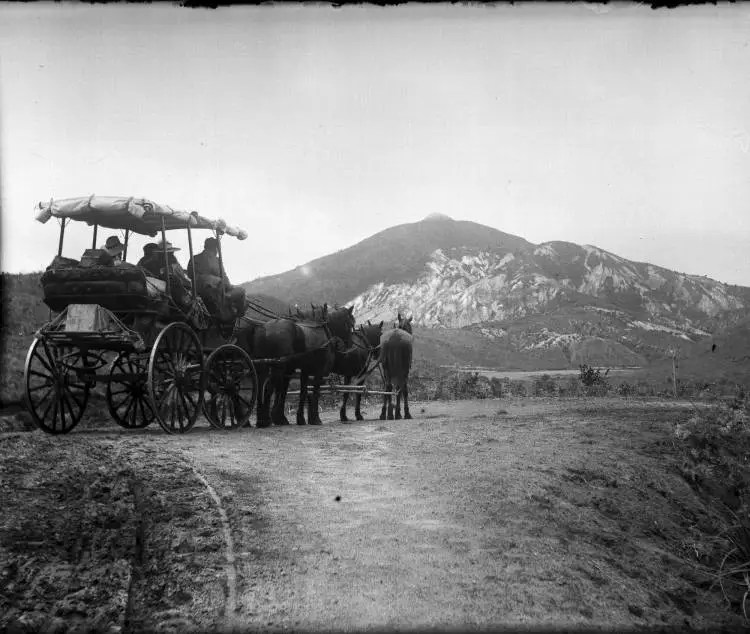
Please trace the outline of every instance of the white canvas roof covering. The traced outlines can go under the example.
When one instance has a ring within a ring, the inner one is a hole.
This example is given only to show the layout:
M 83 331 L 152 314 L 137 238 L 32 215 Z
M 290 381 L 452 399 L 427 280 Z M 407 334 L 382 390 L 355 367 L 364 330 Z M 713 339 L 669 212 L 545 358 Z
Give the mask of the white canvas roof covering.
M 51 217 L 72 219 L 85 222 L 90 225 L 98 225 L 106 228 L 128 230 L 144 235 L 155 236 L 162 228 L 162 219 L 166 230 L 186 228 L 189 221 L 191 229 L 209 229 L 227 234 L 243 240 L 247 237 L 247 232 L 240 228 L 229 225 L 222 219 L 214 220 L 202 216 L 195 212 L 176 210 L 143 198 L 91 196 L 40 202 L 36 208 L 36 220 L 45 224 Z

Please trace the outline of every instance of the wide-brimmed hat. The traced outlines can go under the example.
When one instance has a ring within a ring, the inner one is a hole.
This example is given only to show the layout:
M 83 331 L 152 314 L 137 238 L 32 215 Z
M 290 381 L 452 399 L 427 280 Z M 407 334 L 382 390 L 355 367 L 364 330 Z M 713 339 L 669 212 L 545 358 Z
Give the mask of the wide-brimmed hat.
M 163 251 L 166 245 L 166 252 L 170 253 L 181 250 L 179 247 L 174 247 L 169 241 L 163 242 L 160 241 L 157 245 L 157 249 L 160 251 Z
M 116 255 L 122 253 L 124 250 L 124 245 L 122 244 L 117 236 L 111 236 L 106 239 L 103 249 L 111 255 Z

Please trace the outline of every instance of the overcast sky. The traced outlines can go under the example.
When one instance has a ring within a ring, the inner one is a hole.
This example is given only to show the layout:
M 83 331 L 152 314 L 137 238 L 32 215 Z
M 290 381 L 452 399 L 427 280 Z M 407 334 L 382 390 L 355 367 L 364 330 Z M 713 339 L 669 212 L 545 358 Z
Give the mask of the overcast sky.
M 0 4 L 0 139 L 2 174 L 2 270 L 15 272 L 44 269 L 57 251 L 58 224 L 34 222 L 33 206 L 40 200 L 89 195 L 141 196 L 230 221 L 251 233 L 244 243 L 226 237 L 224 251 L 230 278 L 237 283 L 288 269 L 353 244 L 381 230 L 437 212 L 491 226 L 537 243 L 556 239 L 595 245 L 627 258 L 750 287 L 750 5 L 652 10 L 648 7 L 573 4 L 505 6 L 404 5 L 334 7 L 291 5 L 193 10 L 161 5 L 48 5 Z M 91 240 L 91 229 L 82 225 L 71 228 L 64 254 L 78 257 Z

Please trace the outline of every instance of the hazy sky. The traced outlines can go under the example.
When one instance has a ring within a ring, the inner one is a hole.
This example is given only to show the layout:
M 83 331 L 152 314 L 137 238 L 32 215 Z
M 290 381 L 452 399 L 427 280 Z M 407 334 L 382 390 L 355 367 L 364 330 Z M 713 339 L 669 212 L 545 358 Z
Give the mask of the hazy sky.
M 227 237 L 223 247 L 230 278 L 237 283 L 290 268 L 351 245 L 389 226 L 418 220 L 433 212 L 482 223 L 536 242 L 563 240 L 599 246 L 624 257 L 750 287 L 750 5 L 705 6 L 656 11 L 632 5 L 560 5 L 482 6 L 426 5 L 329 7 L 290 5 L 193 10 L 161 5 L 46 5 L 0 4 L 0 139 L 2 175 L 2 270 L 18 272 L 43 269 L 57 252 L 58 224 L 34 222 L 33 207 L 39 200 L 89 195 L 141 196 L 236 223 L 251 233 L 244 243 Z M 72 224 L 64 254 L 78 257 L 91 240 L 91 228 Z

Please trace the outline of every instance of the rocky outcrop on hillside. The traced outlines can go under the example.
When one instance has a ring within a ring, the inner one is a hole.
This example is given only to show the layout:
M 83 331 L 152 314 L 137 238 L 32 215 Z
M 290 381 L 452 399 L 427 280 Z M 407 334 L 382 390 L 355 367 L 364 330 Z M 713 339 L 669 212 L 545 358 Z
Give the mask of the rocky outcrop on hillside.
M 677 336 L 706 336 L 705 324 L 713 317 L 725 311 L 736 311 L 746 307 L 745 298 L 732 292 L 728 286 L 708 278 L 682 274 L 648 264 L 632 262 L 598 248 L 551 241 L 522 252 L 499 254 L 484 250 L 463 249 L 448 253 L 441 249 L 434 251 L 421 274 L 412 281 L 393 284 L 377 283 L 351 300 L 362 319 L 388 319 L 398 311 L 412 314 L 416 324 L 431 327 L 458 328 L 489 321 L 505 322 L 555 309 L 561 305 L 607 305 L 624 316 L 631 327 L 647 330 L 671 331 Z

